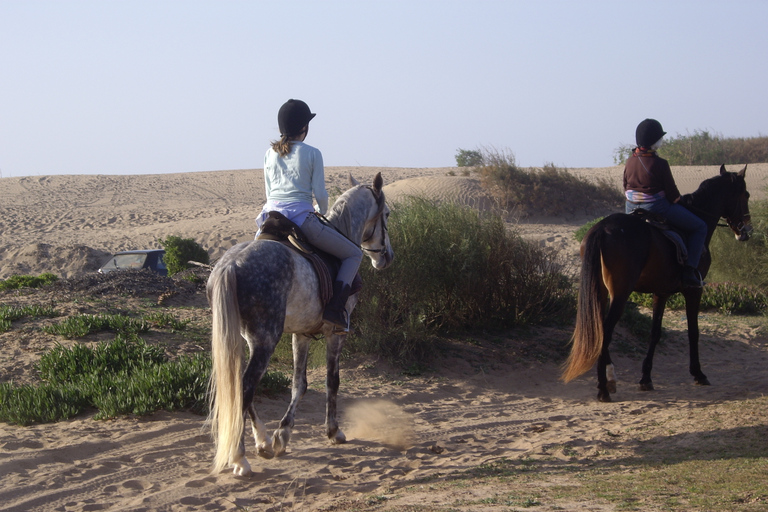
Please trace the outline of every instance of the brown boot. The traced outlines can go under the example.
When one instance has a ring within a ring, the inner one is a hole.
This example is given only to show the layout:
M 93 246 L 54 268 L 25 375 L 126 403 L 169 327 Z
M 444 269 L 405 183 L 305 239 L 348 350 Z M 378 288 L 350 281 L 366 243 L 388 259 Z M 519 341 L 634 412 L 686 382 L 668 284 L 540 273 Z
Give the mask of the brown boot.
M 349 316 L 345 309 L 346 303 L 350 294 L 350 286 L 340 281 L 335 281 L 333 287 L 333 294 L 328 304 L 326 305 L 323 316 L 323 320 L 333 326 L 335 333 L 344 333 L 349 331 Z

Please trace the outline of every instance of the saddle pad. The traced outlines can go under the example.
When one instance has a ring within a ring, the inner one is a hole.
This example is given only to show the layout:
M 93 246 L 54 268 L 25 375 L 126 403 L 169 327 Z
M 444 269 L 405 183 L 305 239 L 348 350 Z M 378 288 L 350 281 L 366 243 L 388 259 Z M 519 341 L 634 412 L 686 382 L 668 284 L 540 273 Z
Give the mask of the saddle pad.
M 647 223 L 658 230 L 673 243 L 676 249 L 678 263 L 684 265 L 688 257 L 686 244 L 681 234 L 672 227 L 663 216 L 650 212 L 644 209 L 635 209 L 631 215 L 635 215 L 640 217 Z
M 322 304 L 325 305 L 329 302 L 332 295 L 333 285 L 339 265 L 339 259 L 331 255 L 318 250 L 310 244 L 299 227 L 280 213 L 276 211 L 271 211 L 261 228 L 261 232 L 256 239 L 277 241 L 301 254 L 313 265 L 319 280 L 319 294 Z M 362 288 L 362 279 L 358 271 L 351 285 L 351 294 L 358 293 Z

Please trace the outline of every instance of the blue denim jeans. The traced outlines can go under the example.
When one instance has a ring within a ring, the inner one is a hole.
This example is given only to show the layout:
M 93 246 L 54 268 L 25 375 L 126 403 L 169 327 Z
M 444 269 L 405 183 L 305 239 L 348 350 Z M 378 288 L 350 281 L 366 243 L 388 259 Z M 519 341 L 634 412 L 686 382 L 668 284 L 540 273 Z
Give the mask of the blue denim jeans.
M 684 207 L 676 203 L 671 203 L 665 198 L 649 203 L 635 203 L 625 202 L 625 209 L 626 213 L 630 213 L 635 210 L 641 208 L 660 215 L 666 218 L 670 224 L 682 230 L 687 234 L 686 241 L 686 246 L 688 254 L 687 264 L 697 269 L 703 251 L 707 233 L 707 225 L 702 219 Z

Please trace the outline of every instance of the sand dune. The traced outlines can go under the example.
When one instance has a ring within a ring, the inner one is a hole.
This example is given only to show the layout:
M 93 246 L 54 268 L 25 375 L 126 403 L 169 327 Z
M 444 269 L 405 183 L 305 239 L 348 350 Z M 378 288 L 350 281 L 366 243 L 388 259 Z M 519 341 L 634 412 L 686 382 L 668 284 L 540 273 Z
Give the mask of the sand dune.
M 524 495 L 554 484 L 580 485 L 573 470 L 534 481 L 487 481 L 469 487 L 460 485 L 468 471 L 503 460 L 590 465 L 596 460 L 621 465 L 638 456 L 641 441 L 683 446 L 701 433 L 691 415 L 716 414 L 721 432 L 744 427 L 746 419 L 717 412 L 733 402 L 756 399 L 768 393 L 768 340 L 758 331 L 704 323 L 702 362 L 713 387 L 694 387 L 687 372 L 685 326 L 680 314 L 670 315 L 667 339 L 654 364 L 656 391 L 648 394 L 635 389 L 641 363 L 629 354 L 614 354 L 621 386 L 613 404 L 597 404 L 592 374 L 566 385 L 557 380 L 559 362 L 525 355 L 568 342 L 569 328 L 536 328 L 510 333 L 506 339 L 473 340 L 472 351 L 458 345 L 446 351 L 440 366 L 420 375 L 405 375 L 381 362 L 350 360 L 343 362 L 339 418 L 350 442 L 333 446 L 324 438 L 324 370 L 312 370 L 309 389 L 301 404 L 289 450 L 282 458 L 260 459 L 254 455 L 252 438 L 247 446 L 255 474 L 249 479 L 209 473 L 213 447 L 201 417 L 188 413 L 159 412 L 149 417 L 96 421 L 89 414 L 60 423 L 19 427 L 0 424 L 0 509 L 11 511 L 119 510 L 124 511 L 185 510 L 364 510 L 376 499 L 397 506 L 437 506 L 468 510 L 503 510 L 489 505 L 472 509 L 472 503 L 487 503 L 501 492 Z M 126 249 L 158 247 L 158 240 L 170 235 L 195 238 L 216 258 L 234 244 L 253 237 L 254 218 L 265 196 L 260 171 L 243 170 L 148 176 L 52 176 L 0 179 L 0 279 L 15 273 L 53 272 L 65 277 L 93 271 L 110 252 Z M 328 168 L 329 189 L 345 190 L 348 173 L 367 183 L 381 171 L 390 202 L 414 193 L 485 209 L 491 201 L 473 177 L 449 175 L 453 169 Z M 0 380 L 33 372 L 33 362 L 57 340 L 53 335 L 40 336 L 29 328 L 0 333 Z M 516 225 L 523 235 L 560 250 L 573 261 L 579 249 L 571 234 L 585 219 L 528 218 Z M 718 167 L 673 169 L 682 192 L 691 192 L 701 180 L 715 175 Z M 572 502 L 566 496 L 535 510 L 615 510 L 614 505 L 598 498 L 589 502 Z M 287 406 L 288 396 L 259 399 L 258 412 L 272 431 Z M 748 184 L 754 198 L 765 198 L 768 163 L 748 167 Z M 581 175 L 621 182 L 621 167 L 571 170 Z M 202 293 L 190 314 L 208 315 Z M 0 303 L 22 301 L 25 297 L 5 294 Z M 127 299 L 114 295 L 110 303 L 121 306 Z M 33 299 L 54 303 L 56 297 Z
M 0 179 L 0 279 L 16 274 L 52 272 L 64 277 L 95 270 L 111 253 L 122 250 L 162 247 L 159 241 L 171 235 L 194 239 L 209 251 L 211 258 L 216 259 L 236 243 L 251 239 L 255 231 L 255 218 L 265 200 L 263 178 L 260 169 L 159 175 L 115 176 L 49 176 Z M 382 173 L 388 198 L 392 200 L 408 195 L 423 194 L 430 198 L 453 201 L 480 209 L 489 209 L 493 202 L 474 176 L 458 176 L 455 168 L 401 169 L 348 167 L 326 169 L 329 193 L 340 193 L 347 189 L 350 174 L 362 182 L 371 182 L 377 171 Z M 520 220 L 520 231 L 547 244 L 570 250 L 569 234 L 589 218 L 563 219 L 534 218 Z M 673 168 L 682 193 L 693 191 L 702 180 L 717 174 L 718 167 Z M 768 164 L 751 165 L 747 174 L 749 188 L 755 198 L 763 198 L 768 179 Z M 608 179 L 620 187 L 622 169 L 617 167 L 590 169 L 572 169 L 573 173 L 590 178 Z

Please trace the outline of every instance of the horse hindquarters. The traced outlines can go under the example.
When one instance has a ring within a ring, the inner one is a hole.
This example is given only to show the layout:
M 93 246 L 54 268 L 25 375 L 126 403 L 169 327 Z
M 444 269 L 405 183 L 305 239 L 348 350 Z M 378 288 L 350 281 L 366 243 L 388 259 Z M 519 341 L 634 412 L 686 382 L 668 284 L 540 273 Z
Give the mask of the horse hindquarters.
M 623 312 L 626 303 L 640 275 L 647 256 L 647 228 L 625 214 L 615 214 L 597 223 L 588 233 L 582 245 L 582 270 L 578 301 L 576 326 L 572 340 L 573 346 L 562 378 L 567 382 L 586 372 L 597 362 L 598 388 L 598 401 L 610 401 L 610 391 L 615 392 L 615 379 L 608 349 L 614 329 Z M 608 296 L 610 301 L 607 311 L 605 307 Z M 612 377 L 610 383 L 607 375 L 610 371 Z

